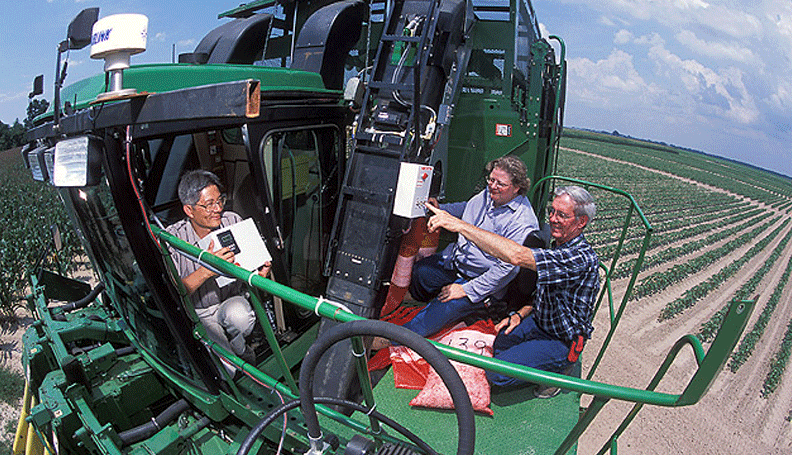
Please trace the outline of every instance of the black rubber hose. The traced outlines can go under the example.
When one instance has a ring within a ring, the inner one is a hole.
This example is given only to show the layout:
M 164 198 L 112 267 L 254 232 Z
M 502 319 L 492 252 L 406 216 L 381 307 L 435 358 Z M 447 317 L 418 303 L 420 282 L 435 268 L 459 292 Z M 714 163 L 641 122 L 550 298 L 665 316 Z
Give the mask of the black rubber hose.
M 315 397 L 313 402 L 321 404 L 327 404 L 345 407 L 371 415 L 379 421 L 391 427 L 430 455 L 437 455 L 437 452 L 433 450 L 430 446 L 409 430 L 388 417 L 375 410 L 371 410 L 361 404 L 338 398 L 330 397 Z M 255 441 L 267 426 L 271 424 L 279 417 L 285 413 L 301 405 L 301 399 L 297 399 L 281 405 L 269 412 L 251 431 L 242 442 L 238 450 L 236 455 L 247 455 L 251 449 Z
M 70 302 L 60 307 L 61 310 L 65 313 L 73 311 L 77 309 L 84 308 L 94 300 L 96 299 L 100 292 L 104 290 L 105 286 L 104 282 L 99 282 L 91 291 L 91 292 L 84 297 L 78 300 Z
M 133 353 L 137 350 L 136 349 L 135 347 L 130 345 L 130 346 L 123 347 L 118 349 L 117 348 L 115 352 L 118 357 L 119 357 Z
M 183 399 L 172 404 L 156 417 L 149 422 L 123 432 L 118 434 L 124 446 L 138 442 L 151 436 L 173 420 L 180 414 L 190 408 L 189 403 Z
M 329 329 L 312 344 L 304 359 L 300 370 L 299 385 L 302 412 L 308 431 L 309 439 L 318 440 L 322 434 L 312 394 L 313 390 L 314 371 L 323 353 L 336 342 L 356 336 L 379 336 L 395 341 L 412 349 L 424 358 L 436 371 L 449 391 L 453 401 L 458 423 L 458 455 L 471 455 L 475 447 L 475 423 L 472 405 L 467 390 L 458 373 L 447 358 L 434 346 L 424 338 L 404 327 L 378 320 L 357 320 L 338 325 Z

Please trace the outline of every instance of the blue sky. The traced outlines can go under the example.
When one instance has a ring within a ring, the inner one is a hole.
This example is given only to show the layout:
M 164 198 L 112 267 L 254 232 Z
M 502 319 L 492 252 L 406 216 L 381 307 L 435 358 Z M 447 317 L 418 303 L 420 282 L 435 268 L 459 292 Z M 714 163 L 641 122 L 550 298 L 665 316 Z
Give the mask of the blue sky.
M 792 2 L 771 0 L 737 1 L 669 0 L 534 0 L 534 7 L 544 32 L 561 36 L 566 43 L 569 72 L 565 125 L 603 130 L 694 148 L 792 176 Z M 120 13 L 139 13 L 149 16 L 148 51 L 132 58 L 132 63 L 170 62 L 174 44 L 178 53 L 191 51 L 207 31 L 220 24 L 216 13 L 236 7 L 241 1 L 129 0 L 122 2 L 67 0 L 28 0 L 16 3 L 13 13 L 3 15 L 0 47 L 5 65 L 0 75 L 0 120 L 10 125 L 16 118 L 23 119 L 33 78 L 38 74 L 45 74 L 45 98 L 51 102 L 57 43 L 65 38 L 67 25 L 82 8 L 100 6 L 100 17 Z M 90 59 L 88 49 L 71 52 L 67 84 L 102 70 L 102 62 Z

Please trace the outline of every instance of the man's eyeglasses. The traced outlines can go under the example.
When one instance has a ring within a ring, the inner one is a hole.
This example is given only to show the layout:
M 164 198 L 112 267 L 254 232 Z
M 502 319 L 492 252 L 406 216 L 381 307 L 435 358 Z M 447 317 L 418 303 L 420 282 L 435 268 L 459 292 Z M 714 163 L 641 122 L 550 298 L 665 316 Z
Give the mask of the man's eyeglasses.
M 548 218 L 553 216 L 554 215 L 563 220 L 567 220 L 575 217 L 573 216 L 575 215 L 570 215 L 568 214 L 555 209 L 553 207 L 549 207 L 548 206 L 547 211 Z
M 504 183 L 497 180 L 491 177 L 488 177 L 487 180 L 488 184 L 496 188 L 502 189 L 507 187 L 511 185 L 511 183 Z
M 201 204 L 197 203 L 193 206 L 199 207 L 208 212 L 212 209 L 216 208 L 218 210 L 222 210 L 228 198 L 224 195 L 222 195 L 215 201 L 211 201 L 205 204 Z

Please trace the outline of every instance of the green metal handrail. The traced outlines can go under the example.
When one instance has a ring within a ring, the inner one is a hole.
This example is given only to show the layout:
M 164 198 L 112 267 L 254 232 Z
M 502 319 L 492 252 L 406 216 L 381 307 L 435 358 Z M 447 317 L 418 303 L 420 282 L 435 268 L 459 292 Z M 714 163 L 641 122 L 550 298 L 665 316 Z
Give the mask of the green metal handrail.
M 640 271 L 651 239 L 653 228 L 633 196 L 625 191 L 600 184 L 562 176 L 552 175 L 543 178 L 535 183 L 531 190 L 531 197 L 540 188 L 551 181 L 564 181 L 587 187 L 594 187 L 618 195 L 627 199 L 629 204 L 628 210 L 610 266 L 600 265 L 606 271 L 605 280 L 595 305 L 594 314 L 598 310 L 605 295 L 608 295 L 610 311 L 610 328 L 587 375 L 587 380 L 592 378 L 606 351 L 619 323 Z M 615 316 L 613 312 L 613 304 L 611 286 L 611 278 L 620 257 L 632 219 L 633 213 L 637 213 L 644 230 L 642 245 L 632 271 L 629 282 Z M 538 207 L 544 207 L 549 200 L 550 192 L 548 191 Z
M 672 350 L 646 390 L 620 386 L 543 371 L 479 355 L 434 342 L 435 346 L 450 359 L 516 378 L 528 382 L 561 388 L 594 396 L 594 400 L 556 453 L 566 453 L 610 398 L 635 403 L 637 408 L 625 421 L 625 428 L 644 404 L 671 407 L 686 406 L 696 403 L 709 388 L 739 339 L 753 307 L 753 301 L 737 301 L 732 303 L 725 317 L 722 327 L 706 355 L 700 342 L 694 337 L 683 337 Z M 340 305 L 325 299 L 310 296 L 241 268 L 182 240 L 153 225 L 155 235 L 175 248 L 227 275 L 244 281 L 256 288 L 268 292 L 305 309 L 313 311 L 318 315 L 340 322 L 365 319 L 349 312 Z M 652 385 L 664 375 L 683 345 L 691 345 L 700 365 L 682 394 L 657 392 Z M 287 395 L 291 395 L 290 390 L 254 367 L 210 342 L 213 350 L 258 379 L 271 385 Z M 347 422 L 360 431 L 370 432 L 358 423 Z M 619 434 L 615 434 L 608 444 L 614 444 Z
M 554 114 L 553 122 L 554 126 L 551 130 L 551 138 L 550 143 L 552 148 L 555 153 L 550 154 L 552 161 L 547 168 L 549 173 L 556 172 L 557 167 L 558 151 L 560 147 L 560 141 L 563 130 L 563 112 L 565 100 L 566 84 L 566 71 L 567 67 L 566 56 L 566 48 L 565 43 L 561 37 L 554 35 L 550 35 L 548 39 L 557 41 L 560 49 L 559 61 L 558 86 L 558 92 L 555 97 Z

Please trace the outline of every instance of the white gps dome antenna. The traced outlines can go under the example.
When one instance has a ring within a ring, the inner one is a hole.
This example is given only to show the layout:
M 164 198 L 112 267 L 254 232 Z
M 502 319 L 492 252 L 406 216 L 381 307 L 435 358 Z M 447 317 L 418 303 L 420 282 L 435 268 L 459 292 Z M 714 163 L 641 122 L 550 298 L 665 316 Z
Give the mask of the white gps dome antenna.
M 118 14 L 105 17 L 95 23 L 92 30 L 91 49 L 91 58 L 105 60 L 104 72 L 110 72 L 109 91 L 98 95 L 97 100 L 137 94 L 135 88 L 123 89 L 123 70 L 129 68 L 130 56 L 145 51 L 146 47 L 148 19 L 145 15 L 135 14 Z

